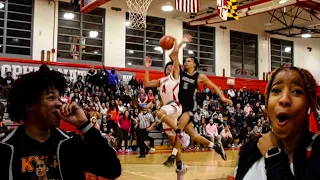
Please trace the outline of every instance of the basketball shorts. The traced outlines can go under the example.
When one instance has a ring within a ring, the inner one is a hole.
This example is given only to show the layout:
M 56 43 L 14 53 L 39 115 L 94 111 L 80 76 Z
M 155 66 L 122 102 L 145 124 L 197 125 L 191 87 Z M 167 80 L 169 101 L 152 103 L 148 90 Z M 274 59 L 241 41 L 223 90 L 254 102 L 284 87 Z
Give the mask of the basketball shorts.
M 183 109 L 182 112 L 181 116 L 177 119 L 180 119 L 182 115 L 183 114 L 187 112 L 188 113 L 190 118 L 189 119 L 189 124 L 191 122 L 192 123 L 194 119 L 194 115 L 195 111 L 192 110 L 195 108 L 181 108 Z
M 172 121 L 174 121 L 177 125 L 177 121 L 178 117 L 180 117 L 182 112 L 182 108 L 181 105 L 176 103 L 177 102 L 172 102 L 172 103 L 162 106 L 160 110 L 164 110 L 167 114 L 168 115 L 173 115 L 173 117 Z M 174 136 L 176 135 L 175 131 L 165 123 L 163 121 L 162 126 L 163 124 L 163 129 L 167 135 Z

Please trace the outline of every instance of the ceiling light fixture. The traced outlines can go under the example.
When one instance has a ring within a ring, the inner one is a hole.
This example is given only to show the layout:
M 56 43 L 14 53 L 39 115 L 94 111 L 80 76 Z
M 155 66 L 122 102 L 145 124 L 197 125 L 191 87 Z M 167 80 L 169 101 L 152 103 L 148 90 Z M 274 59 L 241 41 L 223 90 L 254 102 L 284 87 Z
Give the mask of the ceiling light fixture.
M 308 33 L 304 33 L 303 35 L 302 33 L 302 38 L 310 38 L 311 36 L 312 35 Z
M 4 8 L 4 5 L 1 1 L 0 4 L 0 9 Z
M 188 54 L 193 54 L 195 53 L 191 50 L 188 50 Z
M 163 49 L 159 46 L 156 46 L 155 48 L 154 46 L 154 50 L 158 51 L 162 53 L 163 53 Z
M 174 8 L 173 7 L 170 2 L 171 1 L 167 1 L 167 2 L 163 7 L 162 5 L 162 10 L 167 12 L 172 11 L 173 11 Z
M 291 47 L 286 47 L 284 51 L 287 52 L 291 52 Z
M 90 31 L 89 35 L 91 39 L 92 38 L 96 38 L 97 37 L 99 33 L 96 31 Z
M 72 13 L 64 13 L 64 18 L 69 20 L 74 18 L 74 14 Z M 1 8 L 1 4 L 0 6 Z
M 283 4 L 287 2 L 289 0 L 280 0 L 279 3 L 279 4 Z

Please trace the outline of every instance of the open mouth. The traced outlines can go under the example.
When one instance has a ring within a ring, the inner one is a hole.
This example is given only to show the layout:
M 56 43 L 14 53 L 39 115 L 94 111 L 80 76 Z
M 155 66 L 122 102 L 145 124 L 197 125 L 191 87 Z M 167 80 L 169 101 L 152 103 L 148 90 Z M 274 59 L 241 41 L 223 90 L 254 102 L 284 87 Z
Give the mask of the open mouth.
M 59 120 L 60 118 L 60 117 L 58 113 L 59 112 L 53 112 L 52 114 L 58 118 Z
M 288 114 L 284 113 L 280 113 L 276 116 L 279 121 L 279 122 L 283 122 L 287 121 L 290 117 Z

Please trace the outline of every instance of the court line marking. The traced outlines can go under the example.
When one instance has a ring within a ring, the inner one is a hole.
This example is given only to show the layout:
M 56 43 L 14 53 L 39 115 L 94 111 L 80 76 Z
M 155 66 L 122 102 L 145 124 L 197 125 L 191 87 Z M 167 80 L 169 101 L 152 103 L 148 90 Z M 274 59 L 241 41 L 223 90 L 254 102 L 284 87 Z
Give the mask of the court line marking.
M 157 178 L 150 176 L 146 175 L 133 172 L 129 171 L 123 170 L 123 172 L 131 174 L 138 176 L 149 178 L 157 180 L 164 180 L 162 179 Z

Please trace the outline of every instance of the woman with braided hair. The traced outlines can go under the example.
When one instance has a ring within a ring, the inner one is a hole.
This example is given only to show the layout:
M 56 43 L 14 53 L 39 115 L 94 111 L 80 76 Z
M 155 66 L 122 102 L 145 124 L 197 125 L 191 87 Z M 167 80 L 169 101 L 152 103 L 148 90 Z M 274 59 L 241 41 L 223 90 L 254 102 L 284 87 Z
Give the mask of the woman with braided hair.
M 272 73 L 266 89 L 266 106 L 272 129 L 270 132 L 252 140 L 245 144 L 240 152 L 240 156 L 235 178 L 238 180 L 253 180 L 257 179 L 262 180 L 278 180 L 282 179 L 291 180 L 311 180 L 320 179 L 320 172 L 318 168 L 320 160 L 320 137 L 310 131 L 310 126 L 309 119 L 316 112 L 317 84 L 314 78 L 309 71 L 300 68 L 292 67 L 286 68 L 282 67 L 277 69 Z

